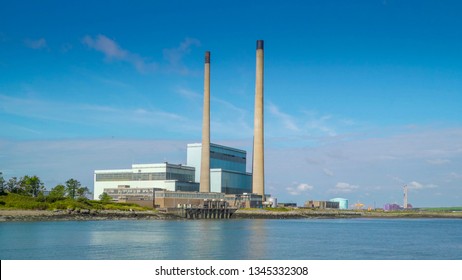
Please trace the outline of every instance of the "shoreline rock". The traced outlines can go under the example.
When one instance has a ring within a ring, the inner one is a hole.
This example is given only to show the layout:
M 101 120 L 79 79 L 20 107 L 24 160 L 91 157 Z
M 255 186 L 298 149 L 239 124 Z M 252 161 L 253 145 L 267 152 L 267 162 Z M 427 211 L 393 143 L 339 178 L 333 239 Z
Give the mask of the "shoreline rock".
M 239 210 L 234 213 L 233 218 L 240 219 L 342 219 L 361 218 L 382 219 L 393 218 L 397 219 L 404 218 L 449 218 L 462 219 L 462 213 L 446 212 L 423 212 L 413 211 L 405 212 L 407 211 L 399 212 L 386 212 L 359 210 L 320 210 L 300 209 L 280 212 L 260 209 L 256 209 L 254 210 Z
M 55 210 L 51 211 L 43 210 L 6 210 L 2 209 L 0 212 L 0 222 L 12 222 L 21 221 L 25 222 L 42 221 L 90 221 L 113 220 L 184 220 L 185 218 L 169 213 L 157 211 L 131 211 L 109 210 L 94 210 L 82 209 L 78 211 L 66 210 Z M 462 212 L 415 212 L 411 211 L 407 212 L 387 212 L 343 210 L 305 210 L 301 209 L 286 211 L 275 211 L 259 209 L 239 209 L 232 215 L 231 219 L 346 219 L 367 218 L 376 219 L 399 218 L 405 218 L 409 219 L 416 218 L 447 218 L 462 219 Z
M 129 211 L 107 210 L 93 210 L 85 209 L 80 211 L 58 210 L 51 211 L 43 210 L 0 210 L 0 222 L 29 221 L 70 221 L 115 220 L 164 220 L 181 219 L 180 217 L 166 213 L 161 213 L 157 211 Z

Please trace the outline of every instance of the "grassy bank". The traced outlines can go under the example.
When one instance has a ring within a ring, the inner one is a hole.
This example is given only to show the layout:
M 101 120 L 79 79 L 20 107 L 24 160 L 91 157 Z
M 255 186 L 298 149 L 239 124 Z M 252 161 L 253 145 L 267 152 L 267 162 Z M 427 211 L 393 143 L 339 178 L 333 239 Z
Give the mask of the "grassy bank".
M 0 196 L 0 209 L 7 210 L 78 210 L 82 209 L 95 210 L 118 210 L 127 211 L 131 210 L 138 211 L 153 210 L 143 207 L 141 207 L 135 204 L 123 203 L 104 202 L 82 198 L 76 199 L 67 198 L 56 200 L 50 200 L 45 197 L 32 197 L 10 193 L 6 195 Z
M 233 216 L 234 218 L 267 219 L 280 219 L 303 218 L 324 218 L 328 219 L 332 218 L 336 219 L 337 218 L 455 218 L 459 219 L 462 218 L 462 212 L 452 209 L 450 210 L 446 209 L 443 211 L 440 209 L 433 210 L 429 209 L 423 209 L 407 211 L 392 211 L 374 210 L 370 211 L 366 210 L 350 210 L 328 209 L 321 210 L 317 209 L 294 209 L 280 208 L 273 209 L 239 209 Z
M 462 212 L 462 207 L 437 207 L 435 208 L 423 208 L 420 210 L 424 211 L 441 212 Z

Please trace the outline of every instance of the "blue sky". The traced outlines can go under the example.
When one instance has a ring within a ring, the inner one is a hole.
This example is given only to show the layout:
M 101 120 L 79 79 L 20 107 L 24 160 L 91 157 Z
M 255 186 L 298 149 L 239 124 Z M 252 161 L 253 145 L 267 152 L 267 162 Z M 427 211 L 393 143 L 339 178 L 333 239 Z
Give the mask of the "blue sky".
M 70 3 L 59 1 L 3 1 L 0 10 L 0 169 L 6 177 L 37 174 L 50 188 L 73 177 L 91 188 L 94 169 L 128 168 L 132 163 L 164 162 L 186 163 L 186 143 L 200 142 L 201 132 L 204 51 L 211 50 L 212 142 L 233 146 L 247 150 L 251 159 L 255 70 L 255 41 L 265 39 L 265 95 L 266 189 L 280 200 L 302 203 L 308 199 L 349 198 L 351 203 L 359 201 L 369 206 L 402 201 L 402 186 L 406 184 L 410 187 L 409 201 L 415 206 L 443 206 L 462 205 L 462 43 L 462 4 L 458 1 L 425 1 L 359 0 L 355 1 L 287 1 L 276 3 L 265 1 L 119 1 L 112 3 L 89 1 Z

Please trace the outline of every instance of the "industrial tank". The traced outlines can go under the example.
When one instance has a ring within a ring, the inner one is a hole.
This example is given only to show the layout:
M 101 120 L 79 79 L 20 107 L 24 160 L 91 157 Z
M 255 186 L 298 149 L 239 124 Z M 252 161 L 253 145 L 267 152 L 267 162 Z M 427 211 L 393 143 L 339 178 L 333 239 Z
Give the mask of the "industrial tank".
M 348 209 L 348 199 L 342 198 L 334 198 L 329 200 L 332 202 L 338 202 L 339 204 L 339 209 Z
M 271 198 L 268 198 L 268 201 L 272 208 L 277 208 L 277 198 L 273 197 L 269 197 Z

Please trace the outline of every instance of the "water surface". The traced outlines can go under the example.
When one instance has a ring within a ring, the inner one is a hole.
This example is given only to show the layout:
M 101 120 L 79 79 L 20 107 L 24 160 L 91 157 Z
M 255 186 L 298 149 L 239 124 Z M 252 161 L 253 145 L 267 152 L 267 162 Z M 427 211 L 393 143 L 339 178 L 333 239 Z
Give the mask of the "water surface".
M 0 259 L 127 259 L 311 259 L 352 260 L 375 259 L 462 259 L 462 219 L 350 219 L 308 220 L 205 220 L 171 221 L 154 220 L 138 221 L 69 221 L 47 222 L 0 222 Z

